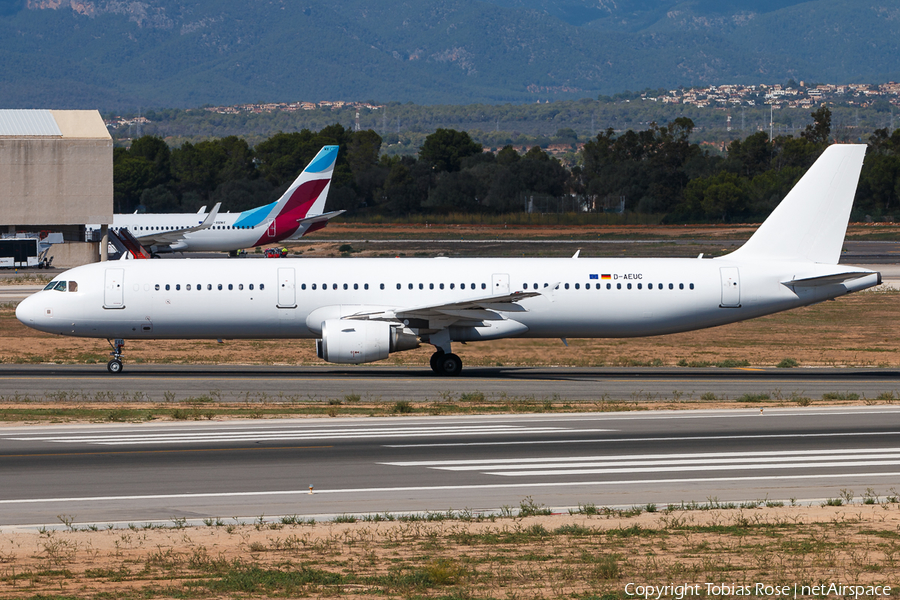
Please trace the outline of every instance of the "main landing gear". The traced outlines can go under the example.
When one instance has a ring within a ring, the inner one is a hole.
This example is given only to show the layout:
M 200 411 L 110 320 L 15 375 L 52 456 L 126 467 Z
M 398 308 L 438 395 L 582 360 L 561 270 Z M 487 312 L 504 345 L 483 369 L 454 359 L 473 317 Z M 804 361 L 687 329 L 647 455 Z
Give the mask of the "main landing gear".
M 430 365 L 432 369 L 436 374 L 444 376 L 455 376 L 459 375 L 462 369 L 462 361 L 458 356 L 452 353 L 446 353 L 442 350 L 438 350 L 430 357 Z
M 113 342 L 108 339 L 107 341 L 114 350 L 109 355 L 113 357 L 108 363 L 107 366 L 109 373 L 117 374 L 121 372 L 123 368 L 123 364 L 121 359 L 122 355 L 122 350 L 124 346 L 124 339 L 117 339 Z

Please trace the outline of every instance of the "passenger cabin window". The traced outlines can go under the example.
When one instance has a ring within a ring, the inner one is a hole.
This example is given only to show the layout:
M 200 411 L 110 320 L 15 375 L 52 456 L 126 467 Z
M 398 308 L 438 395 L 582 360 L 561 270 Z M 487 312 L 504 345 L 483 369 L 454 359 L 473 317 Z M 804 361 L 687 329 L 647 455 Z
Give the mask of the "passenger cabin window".
M 261 291 L 264 290 L 264 284 L 260 283 L 262 284 L 259 284 L 259 288 Z
M 254 288 L 254 284 L 249 284 L 249 290 L 251 290 L 251 292 Z M 313 289 L 315 289 L 315 284 L 313 284 Z

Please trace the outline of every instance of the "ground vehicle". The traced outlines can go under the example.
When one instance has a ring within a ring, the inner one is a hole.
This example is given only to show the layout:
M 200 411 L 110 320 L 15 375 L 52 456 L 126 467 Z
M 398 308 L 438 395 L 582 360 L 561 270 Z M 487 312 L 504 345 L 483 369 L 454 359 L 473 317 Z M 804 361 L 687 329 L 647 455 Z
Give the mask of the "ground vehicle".
M 287 248 L 267 248 L 264 253 L 266 258 L 283 258 L 287 257 L 288 253 Z
M 42 249 L 41 240 L 36 237 L 17 237 L 0 239 L 0 267 L 9 268 L 22 268 L 33 267 L 42 268 L 49 267 L 53 259 L 47 257 L 47 249 L 49 245 Z

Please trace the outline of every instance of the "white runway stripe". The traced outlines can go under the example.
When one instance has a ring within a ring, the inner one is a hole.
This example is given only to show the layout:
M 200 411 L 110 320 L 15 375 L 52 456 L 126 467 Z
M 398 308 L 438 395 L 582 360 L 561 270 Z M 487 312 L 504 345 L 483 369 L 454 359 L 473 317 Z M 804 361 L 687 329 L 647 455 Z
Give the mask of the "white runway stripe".
M 669 472 L 771 470 L 847 467 L 879 467 L 900 465 L 900 448 L 883 448 L 879 449 L 831 449 L 785 452 L 772 451 L 671 454 L 646 454 L 640 455 L 499 459 L 486 459 L 451 461 L 410 461 L 382 463 L 389 466 L 423 467 L 436 470 L 463 472 L 477 471 L 483 474 L 508 477 L 601 475 Z
M 831 449 L 788 451 L 711 452 L 703 453 L 630 454 L 624 455 L 550 457 L 499 459 L 479 459 L 448 461 L 422 461 L 388 462 L 383 464 L 398 466 L 419 466 L 434 467 L 460 465 L 513 464 L 518 465 L 552 463 L 565 463 L 595 461 L 627 461 L 638 460 L 712 458 L 725 458 L 729 459 L 756 456 L 765 457 L 816 456 L 841 455 L 867 453 L 900 453 L 900 446 L 890 448 L 858 449 Z
M 361 495 L 359 494 L 430 491 L 508 489 L 526 489 L 550 487 L 554 488 L 631 485 L 642 484 L 682 484 L 701 483 L 794 481 L 832 478 L 843 483 L 862 477 L 867 479 L 887 477 L 892 478 L 900 477 L 900 471 L 894 472 L 859 474 L 855 473 L 801 474 L 777 476 L 743 476 L 630 480 L 510 483 L 498 484 L 476 484 L 429 486 L 410 486 L 334 489 L 317 489 L 314 493 L 318 495 L 339 494 Z M 181 500 L 211 498 L 282 496 L 295 495 L 308 496 L 308 489 L 234 492 L 184 493 L 110 496 L 41 498 L 0 500 L 0 505 L 12 505 L 36 503 L 58 503 L 149 500 Z
M 893 460 L 869 461 L 835 461 L 811 464 L 807 462 L 796 463 L 722 465 L 700 464 L 688 466 L 630 467 L 625 468 L 569 469 L 557 469 L 526 471 L 485 471 L 485 474 L 510 477 L 533 476 L 563 476 L 586 475 L 623 474 L 633 473 L 713 471 L 780 469 L 847 467 L 900 466 L 900 456 Z
M 136 445 L 190 443 L 260 441 L 277 441 L 294 440 L 301 441 L 339 439 L 366 439 L 382 437 L 407 437 L 473 435 L 507 435 L 525 433 L 558 433 L 570 430 L 559 427 L 497 426 L 418 427 L 358 429 L 354 428 L 338 429 L 263 431 L 228 431 L 169 433 L 99 434 L 16 437 L 5 438 L 18 441 L 37 441 L 57 443 L 78 443 L 98 445 Z M 604 432 L 609 430 L 597 429 L 590 432 Z
M 386 447 L 403 448 L 436 447 L 503 446 L 549 444 L 616 443 L 630 442 L 691 441 L 738 440 L 747 439 L 776 439 L 857 437 L 866 436 L 893 436 L 900 435 L 900 431 L 887 431 L 883 432 L 862 432 L 816 433 L 804 434 L 800 433 L 782 434 L 724 435 L 702 436 L 633 437 L 627 438 L 597 438 L 581 439 L 513 441 L 444 443 L 404 444 L 386 445 Z M 617 431 L 611 428 L 607 431 Z

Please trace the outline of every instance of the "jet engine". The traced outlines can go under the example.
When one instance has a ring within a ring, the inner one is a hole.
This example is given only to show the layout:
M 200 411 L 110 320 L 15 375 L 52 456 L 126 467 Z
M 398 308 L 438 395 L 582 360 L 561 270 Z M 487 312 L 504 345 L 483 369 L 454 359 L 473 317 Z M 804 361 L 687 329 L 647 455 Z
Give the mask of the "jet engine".
M 322 338 L 317 340 L 317 354 L 319 358 L 332 363 L 357 364 L 377 361 L 387 358 L 390 353 L 417 348 L 420 344 L 417 335 L 404 326 L 381 321 L 372 321 L 331 319 L 322 323 Z

